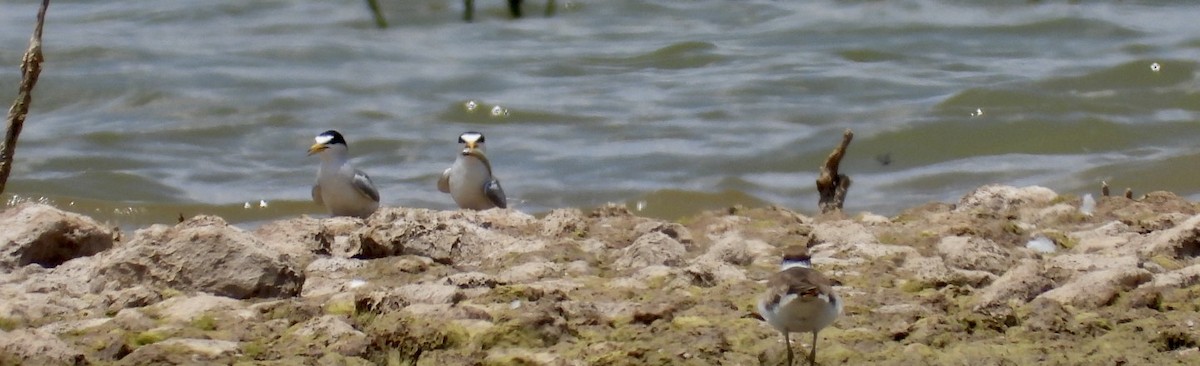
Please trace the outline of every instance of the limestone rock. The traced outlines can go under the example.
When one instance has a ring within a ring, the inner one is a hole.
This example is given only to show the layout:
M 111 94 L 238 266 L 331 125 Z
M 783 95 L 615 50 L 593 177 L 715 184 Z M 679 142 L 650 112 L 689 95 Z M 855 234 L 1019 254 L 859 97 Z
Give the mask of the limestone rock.
M 1015 267 L 1005 272 L 988 286 L 981 290 L 974 305 L 976 311 L 992 309 L 1004 305 L 1010 301 L 1027 302 L 1039 295 L 1053 288 L 1054 283 L 1043 274 L 1043 267 L 1040 261 L 1032 259 L 1026 259 L 1019 262 Z
M 554 263 L 546 262 L 528 262 L 516 266 L 505 269 L 498 274 L 499 281 L 505 283 L 530 283 L 552 275 L 560 271 L 560 266 Z M 586 267 L 586 261 L 582 264 Z
M 949 236 L 941 239 L 936 247 L 939 253 L 948 265 L 961 269 L 986 271 L 995 274 L 1001 274 L 1008 270 L 1013 265 L 1013 255 L 995 243 L 990 240 L 976 237 L 954 236 Z
M 1047 188 L 1038 186 L 1018 187 L 999 185 L 985 185 L 974 190 L 960 199 L 955 211 L 960 212 L 967 212 L 975 210 L 983 210 L 995 212 L 1005 211 L 1019 206 L 1036 203 L 1048 203 L 1058 196 L 1055 192 Z
M 121 359 L 121 364 L 149 365 L 160 364 L 233 364 L 233 362 L 240 353 L 237 342 L 209 339 L 181 338 L 173 338 L 159 342 L 139 347 L 128 355 Z
M 1059 287 L 1044 293 L 1040 296 L 1063 304 L 1086 308 L 1094 308 L 1111 304 L 1120 293 L 1134 288 L 1151 279 L 1151 275 L 1148 271 L 1138 268 L 1123 267 L 1096 271 L 1085 274 Z
M 259 227 L 254 233 L 262 242 L 296 261 L 296 266 L 302 268 L 319 255 L 329 255 L 346 258 L 356 257 L 362 253 L 362 236 L 366 226 L 363 219 L 351 217 L 334 217 L 319 219 L 305 216 L 300 218 L 290 219 L 271 222 Z
M 40 204 L 24 203 L 0 213 L 0 256 L 0 270 L 9 270 L 31 264 L 35 264 L 45 267 L 54 267 L 74 258 L 94 255 L 113 246 L 114 232 L 88 217 L 59 210 L 51 206 Z
M 338 257 L 322 257 L 312 260 L 304 270 L 305 280 L 301 296 L 306 297 L 313 297 L 327 295 L 339 292 L 350 290 L 359 272 L 365 265 L 364 260 Z
M 519 238 L 506 234 L 506 230 L 518 230 L 534 226 L 538 222 L 532 216 L 512 210 L 458 211 L 435 211 L 423 209 L 393 208 L 383 208 L 374 216 L 363 239 L 363 258 L 373 258 L 402 254 L 424 256 L 442 264 L 472 265 L 510 253 L 520 253 L 541 250 L 547 245 L 545 240 L 527 237 Z
M 369 342 L 366 335 L 352 326 L 341 316 L 329 315 L 323 315 L 300 324 L 293 334 L 295 338 L 292 342 L 297 342 L 299 347 L 307 347 L 312 344 L 329 352 L 334 352 L 348 356 L 356 356 L 361 355 L 365 352 Z
M 542 236 L 555 237 L 570 236 L 581 237 L 587 234 L 587 222 L 585 217 L 581 210 L 572 208 L 554 209 L 541 219 L 541 232 Z
M 0 364 L 58 365 L 87 365 L 84 354 L 69 345 L 51 333 L 43 330 L 33 329 L 21 329 L 10 332 L 0 331 Z
M 1157 255 L 1163 255 L 1182 260 L 1188 260 L 1200 256 L 1200 215 L 1196 215 L 1169 229 L 1157 232 L 1149 237 L 1145 245 L 1139 249 L 1139 253 L 1142 257 L 1147 258 Z
M 104 282 L 104 288 L 111 290 L 146 284 L 167 287 L 183 291 L 200 291 L 236 298 L 293 296 L 299 293 L 304 277 L 283 255 L 268 248 L 259 240 L 243 230 L 228 225 L 220 218 L 209 216 L 199 216 L 172 227 L 157 225 L 137 232 L 133 240 L 103 256 L 97 272 Z
M 194 296 L 180 296 L 174 297 L 148 307 L 148 311 L 158 315 L 161 319 L 174 322 L 184 323 L 191 322 L 203 316 L 214 312 L 231 313 L 238 313 L 243 320 L 249 321 L 256 320 L 258 313 L 247 311 L 245 305 L 240 301 L 231 298 L 204 294 L 199 294 Z
M 635 269 L 653 265 L 678 265 L 686 253 L 685 246 L 661 231 L 653 231 L 639 237 L 633 244 L 621 250 L 619 256 L 613 263 L 614 267 L 622 269 Z
M 1152 280 L 1142 285 L 1142 287 L 1169 288 L 1186 288 L 1200 283 L 1200 264 L 1194 265 L 1160 274 L 1154 276 Z

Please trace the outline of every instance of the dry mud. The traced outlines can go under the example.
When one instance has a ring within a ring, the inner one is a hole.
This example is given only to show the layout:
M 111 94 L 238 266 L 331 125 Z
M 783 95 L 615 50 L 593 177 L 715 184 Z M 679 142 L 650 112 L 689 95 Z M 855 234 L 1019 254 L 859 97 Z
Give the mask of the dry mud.
M 820 334 L 819 364 L 1122 365 L 1200 364 L 1200 206 L 1160 191 L 1136 199 L 1100 197 L 1093 210 L 1081 210 L 1081 199 L 1037 187 L 984 186 L 953 203 L 931 203 L 890 218 L 869 214 L 809 217 L 783 208 L 731 208 L 670 222 L 636 216 L 620 205 L 589 210 L 558 209 L 539 218 L 511 210 L 466 211 L 384 208 L 368 219 L 305 217 L 268 223 L 251 232 L 229 225 L 219 217 L 198 216 L 173 226 L 157 225 L 126 234 L 84 216 L 27 203 L 0 213 L 0 364 L 421 365 L 781 365 L 785 351 L 780 335 L 757 318 L 754 305 L 767 276 L 778 267 L 780 247 L 798 244 L 809 246 L 815 267 L 834 279 L 846 304 L 843 316 Z M 798 352 L 805 352 L 810 337 L 792 337 Z M 1039 237 L 1049 246 L 1035 251 L 1026 245 Z

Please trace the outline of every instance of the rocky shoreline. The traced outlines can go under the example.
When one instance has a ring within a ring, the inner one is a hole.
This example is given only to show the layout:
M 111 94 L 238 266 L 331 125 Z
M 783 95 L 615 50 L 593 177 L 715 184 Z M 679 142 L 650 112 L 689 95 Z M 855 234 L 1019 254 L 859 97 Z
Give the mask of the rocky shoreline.
M 0 365 L 111 364 L 380 365 L 782 365 L 785 347 L 778 333 L 758 319 L 753 309 L 764 278 L 777 268 L 779 247 L 808 244 L 816 267 L 838 282 L 846 313 L 821 334 L 820 364 L 1007 364 L 1200 364 L 1200 206 L 1163 191 L 1139 198 L 1101 197 L 1082 211 L 1080 199 L 1037 187 L 984 186 L 953 203 L 930 203 L 889 218 L 871 214 L 806 216 L 781 208 L 729 208 L 671 222 L 637 216 L 615 204 L 589 211 L 558 209 L 540 218 L 510 210 L 466 211 L 384 208 L 367 219 L 306 217 L 270 222 L 251 232 L 229 225 L 219 217 L 197 216 L 173 226 L 157 225 L 128 233 L 50 206 L 26 203 L 0 213 Z M 1026 244 L 1036 238 L 1053 245 L 1031 248 Z

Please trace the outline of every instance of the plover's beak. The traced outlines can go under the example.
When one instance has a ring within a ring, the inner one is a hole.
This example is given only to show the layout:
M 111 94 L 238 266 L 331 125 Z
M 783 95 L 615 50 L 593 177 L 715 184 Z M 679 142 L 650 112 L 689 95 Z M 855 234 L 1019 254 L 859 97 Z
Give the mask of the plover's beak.
M 321 143 L 317 143 L 313 145 L 308 149 L 308 155 L 310 156 L 325 150 L 328 149 L 328 145 Z

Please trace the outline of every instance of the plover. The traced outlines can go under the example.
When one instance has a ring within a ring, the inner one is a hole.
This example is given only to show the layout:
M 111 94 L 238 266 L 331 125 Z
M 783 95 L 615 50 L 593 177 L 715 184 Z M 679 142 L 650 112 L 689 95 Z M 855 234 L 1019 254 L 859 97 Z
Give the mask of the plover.
M 783 334 L 789 366 L 793 364 L 793 352 L 790 345 L 790 332 L 813 332 L 812 348 L 808 358 L 810 364 L 815 366 L 815 357 L 818 332 L 833 322 L 842 311 L 842 301 L 833 290 L 831 281 L 819 272 L 811 268 L 811 259 L 805 247 L 795 246 L 785 249 L 780 271 L 771 276 L 768 281 L 766 291 L 760 299 L 758 305 L 758 311 L 765 321 Z
M 321 160 L 316 183 L 312 188 L 312 198 L 317 204 L 323 205 L 332 216 L 352 216 L 366 218 L 378 209 L 380 200 L 378 191 L 367 174 L 354 168 L 348 161 L 348 146 L 342 135 L 333 129 L 315 136 L 315 142 L 308 150 L 309 155 L 318 154 Z
M 507 207 L 505 195 L 499 181 L 493 176 L 491 164 L 484 152 L 485 136 L 478 132 L 469 131 L 460 135 L 458 142 L 463 144 L 463 148 L 450 168 L 446 169 L 436 184 L 441 192 L 449 193 L 458 206 L 466 209 L 483 210 L 495 207 L 503 208 Z

